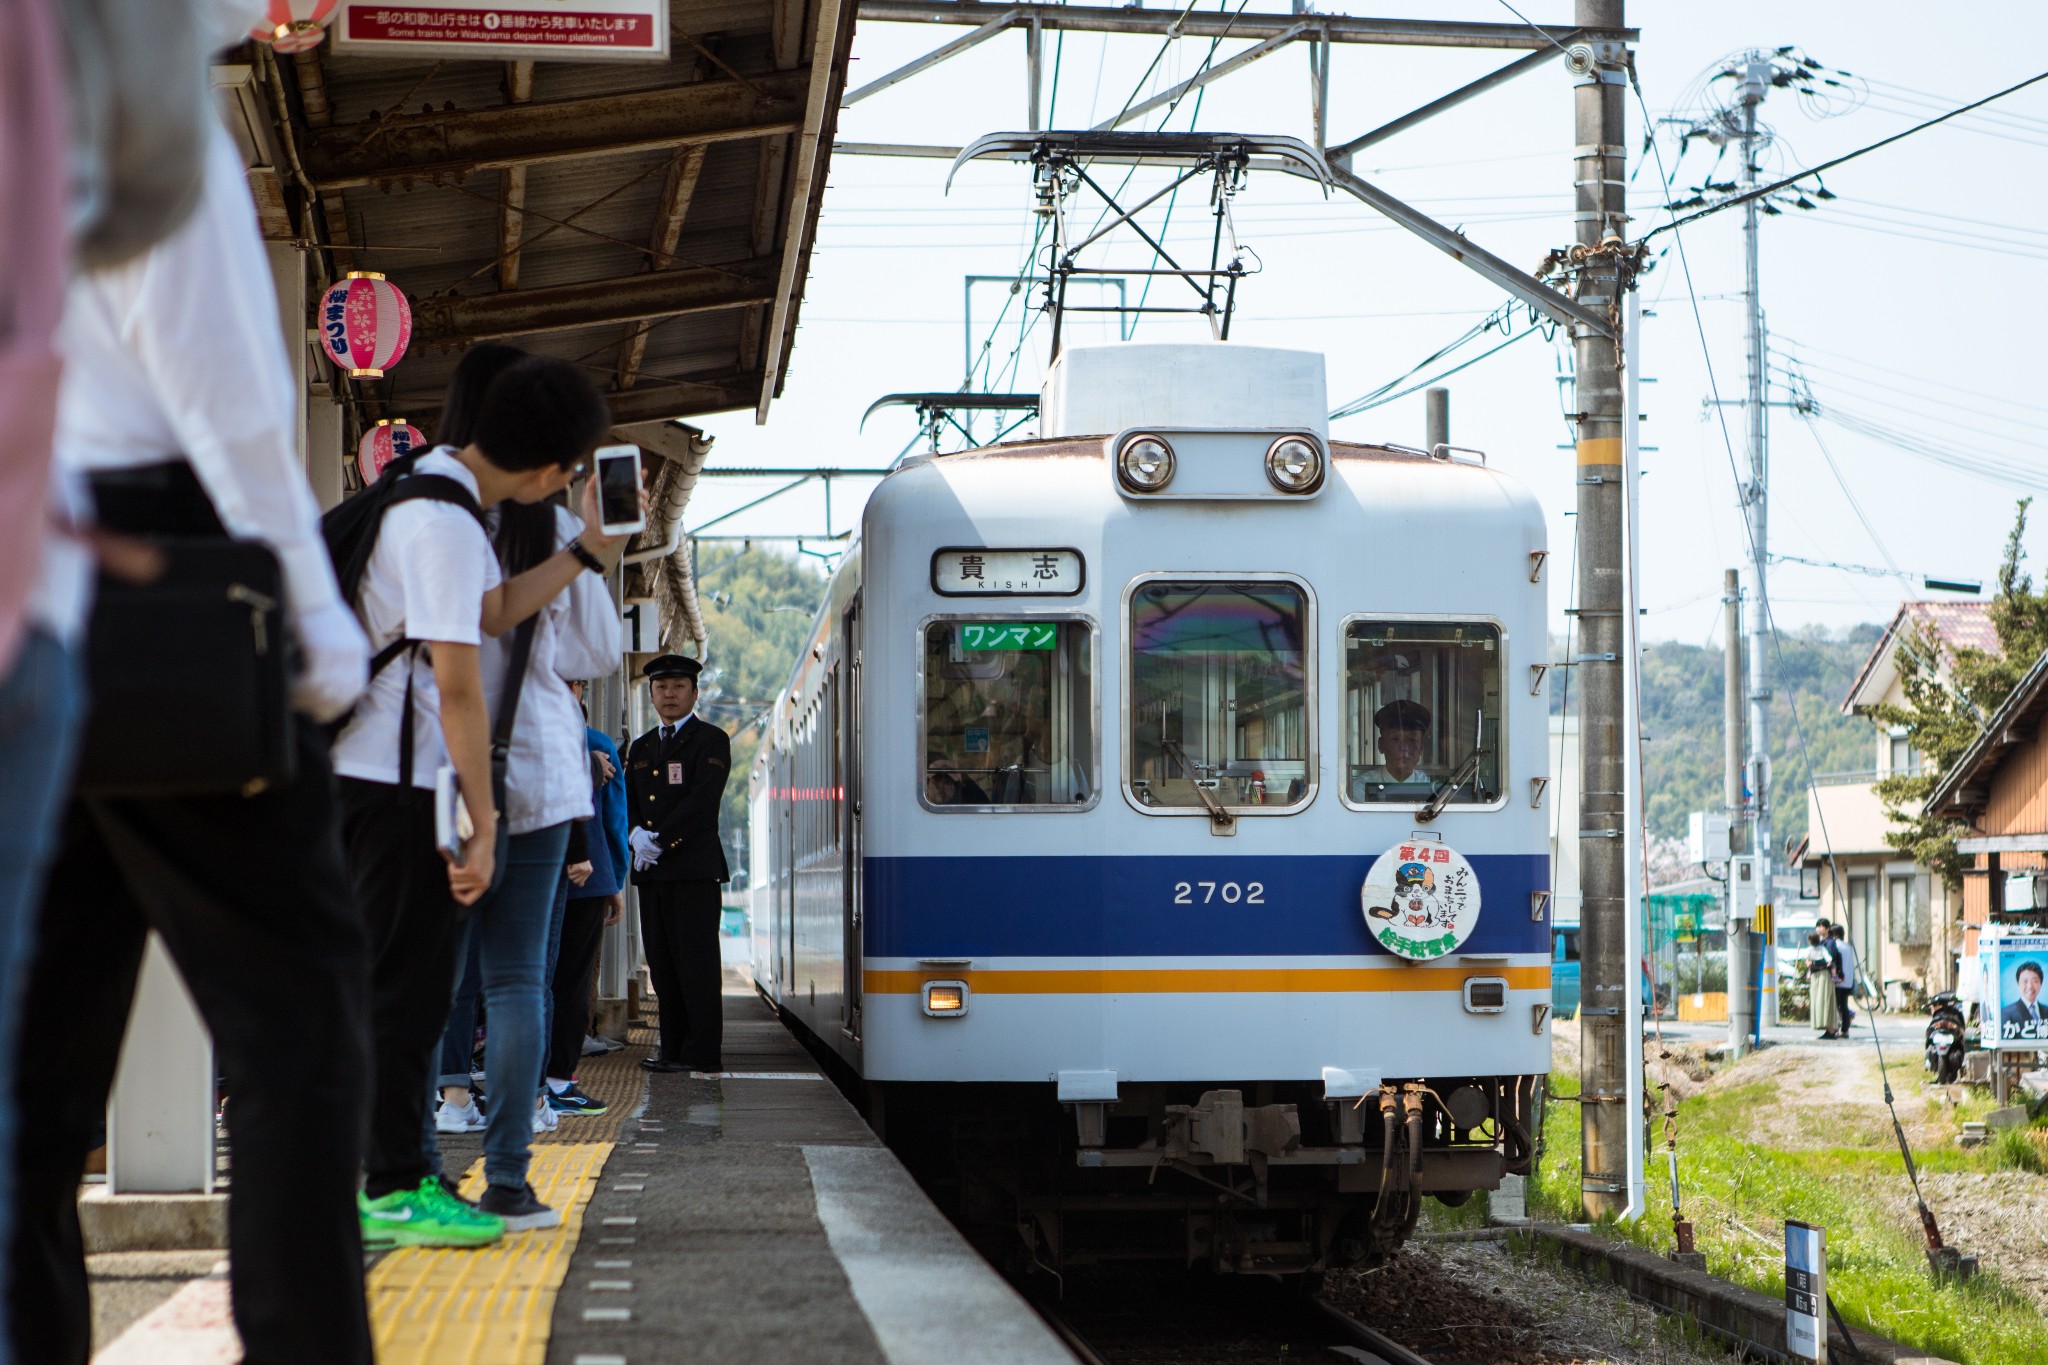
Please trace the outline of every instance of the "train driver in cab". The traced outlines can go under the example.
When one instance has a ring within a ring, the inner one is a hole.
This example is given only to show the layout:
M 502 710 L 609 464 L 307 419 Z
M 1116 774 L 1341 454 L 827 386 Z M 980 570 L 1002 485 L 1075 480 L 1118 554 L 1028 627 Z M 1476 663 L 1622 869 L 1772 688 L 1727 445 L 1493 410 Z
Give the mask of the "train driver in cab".
M 1351 778 L 1350 793 L 1353 802 L 1427 800 L 1435 781 L 1420 765 L 1432 714 L 1421 703 L 1401 698 L 1380 707 L 1373 716 L 1382 764 L 1359 771 Z

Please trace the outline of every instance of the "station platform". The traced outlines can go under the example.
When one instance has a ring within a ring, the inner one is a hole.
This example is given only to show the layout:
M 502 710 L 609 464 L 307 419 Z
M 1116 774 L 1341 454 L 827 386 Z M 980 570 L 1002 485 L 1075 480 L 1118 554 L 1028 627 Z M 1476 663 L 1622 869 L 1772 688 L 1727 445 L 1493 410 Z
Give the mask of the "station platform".
M 624 1050 L 589 1060 L 580 1073 L 581 1087 L 612 1105 L 607 1115 L 569 1119 L 535 1140 L 532 1180 L 541 1198 L 564 1213 L 560 1229 L 515 1234 L 482 1251 L 407 1249 L 372 1258 L 367 1285 L 380 1365 L 637 1365 L 758 1358 L 851 1365 L 953 1365 L 964 1357 L 1000 1365 L 1069 1365 L 1074 1357 L 1024 1301 L 969 1248 L 750 985 L 728 976 L 724 1072 L 714 1077 L 644 1073 L 636 1063 L 653 1045 L 652 1031 L 635 1027 Z M 129 1254 L 94 1258 L 98 1365 L 226 1365 L 241 1358 L 230 1321 L 224 1260 L 191 1253 L 157 1257 Z M 479 1139 L 443 1137 L 445 1166 L 474 1194 L 482 1182 Z

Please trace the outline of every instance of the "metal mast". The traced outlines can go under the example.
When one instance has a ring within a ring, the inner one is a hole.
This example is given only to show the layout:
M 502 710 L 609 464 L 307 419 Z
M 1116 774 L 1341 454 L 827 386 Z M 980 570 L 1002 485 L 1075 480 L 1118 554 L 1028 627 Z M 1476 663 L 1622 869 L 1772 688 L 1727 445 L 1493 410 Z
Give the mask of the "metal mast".
M 1731 1039 L 1739 1055 L 1747 1046 L 1740 1038 L 1750 1022 L 1749 991 L 1756 967 L 1753 940 L 1741 939 L 1744 976 L 1734 981 L 1736 933 L 1748 933 L 1758 905 L 1771 902 L 1773 845 L 1770 798 L 1769 721 L 1772 646 L 1766 575 L 1768 559 L 1768 470 L 1765 331 L 1759 281 L 1759 199 L 1744 203 L 1744 236 L 1747 384 L 1745 408 L 1749 480 L 1741 495 L 1750 538 L 1748 637 L 1748 714 L 1745 783 L 1747 788 L 1749 837 L 1744 850 L 1752 856 L 1752 880 L 1741 886 L 1731 877 L 1731 896 L 1741 896 L 1730 906 L 1730 1003 Z M 1773 67 L 1768 55 L 1755 51 L 1744 61 L 1735 98 L 1741 117 L 1743 190 L 1753 190 L 1759 182 L 1758 156 L 1764 140 L 1757 123 L 1758 110 L 1772 83 Z
M 1579 833 L 1582 910 L 1582 1199 L 1588 1215 L 1620 1214 L 1628 1204 L 1628 1127 L 1642 1120 L 1627 1105 L 1626 992 L 1637 988 L 1627 949 L 1626 842 L 1637 836 L 1626 827 L 1624 726 L 1635 723 L 1624 711 L 1626 560 L 1624 541 L 1624 396 L 1617 338 L 1581 324 L 1573 327 L 1577 477 L 1579 629 L 1588 663 L 1583 672 Z M 1626 239 L 1624 102 L 1628 55 L 1621 40 L 1625 0 L 1575 0 L 1575 21 L 1591 40 L 1593 61 L 1575 64 L 1575 236 L 1585 262 L 1578 276 L 1578 303 L 1619 322 Z

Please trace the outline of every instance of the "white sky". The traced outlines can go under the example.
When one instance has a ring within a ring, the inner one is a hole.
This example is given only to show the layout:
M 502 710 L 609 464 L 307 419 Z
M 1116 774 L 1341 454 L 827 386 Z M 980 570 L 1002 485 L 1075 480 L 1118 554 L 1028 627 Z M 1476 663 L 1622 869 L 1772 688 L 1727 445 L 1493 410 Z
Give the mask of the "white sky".
M 1828 173 L 1833 203 L 1764 220 L 1761 278 L 1776 354 L 1799 357 L 1824 408 L 2048 478 L 2034 426 L 2048 416 L 2036 314 L 2048 275 L 2041 169 L 2048 156 L 2047 83 Z M 764 428 L 739 413 L 702 422 L 718 439 L 713 465 L 886 466 L 915 434 L 909 410 L 883 411 L 858 432 L 862 410 L 887 391 L 955 389 L 963 374 L 962 277 L 1018 273 L 1032 233 L 1028 169 L 993 161 L 966 168 L 948 197 L 942 161 L 836 157 L 787 389 Z M 1789 169 L 1819 162 L 2032 75 L 2048 64 L 2048 11 L 2012 2 L 1958 7 L 1931 33 L 1926 6 L 1900 3 L 1668 3 L 1631 5 L 1643 90 L 1654 116 L 1668 115 L 1728 53 L 1791 44 L 1870 83 L 1866 102 L 1823 120 L 1792 94 L 1774 91 L 1762 114 L 1780 137 L 1768 164 Z M 1323 350 L 1333 404 L 1380 386 L 1458 336 L 1507 296 L 1342 193 L 1325 202 L 1307 182 L 1257 174 L 1238 203 L 1238 231 L 1266 268 L 1242 288 L 1233 339 Z M 1935 463 L 1834 423 L 1773 412 L 1772 548 L 1780 553 L 1959 578 L 1990 580 L 2021 488 Z M 1717 639 L 1721 571 L 1744 555 L 1728 451 L 1704 407 L 1710 381 L 1676 253 L 1645 279 L 1644 392 L 1643 601 L 1648 638 Z M 1558 61 L 1360 155 L 1354 170 L 1526 269 L 1571 238 L 1572 81 Z M 1532 337 L 1452 378 L 1452 437 L 1529 484 L 1548 510 L 1553 554 L 1570 555 L 1575 473 L 1560 412 L 1557 345 Z M 841 113 L 840 140 L 956 144 L 1025 125 L 1023 36 L 1009 33 Z M 1331 142 L 1343 141 L 1512 59 L 1516 53 L 1337 46 L 1332 56 Z M 1198 128 L 1308 136 L 1307 48 L 1289 47 L 1206 88 Z M 1740 211 L 1730 211 L 1684 230 L 1719 392 L 1742 395 Z M 1087 126 L 1124 106 L 1160 39 L 1066 34 L 1052 127 Z M 1883 620 L 1919 583 L 1782 564 L 1770 579 L 1780 626 Z M 856 87 L 967 30 L 869 23 L 854 40 Z M 823 501 L 809 488 L 720 525 L 718 532 L 791 533 L 823 530 Z M 1339 438 L 1422 442 L 1421 394 L 1335 424 Z M 1015 372 L 988 388 L 1036 389 L 1047 349 L 1042 323 L 1018 348 L 1017 300 L 991 352 L 1000 372 L 1016 347 Z M 706 480 L 691 511 L 694 527 L 773 488 L 754 480 Z M 1500 3 L 1412 3 L 1368 15 L 1512 21 Z M 1200 192 L 1174 216 L 1168 246 L 1205 256 L 1210 221 Z M 1166 51 L 1144 94 L 1199 69 L 1209 41 L 1184 37 Z M 1638 233 L 1665 219 L 1654 160 L 1633 181 Z M 977 346 L 1006 297 L 998 283 L 974 289 Z M 1206 334 L 1199 319 L 1142 320 L 1142 340 Z M 865 482 L 834 484 L 833 530 L 851 525 Z M 1706 172 L 1713 152 L 1696 146 L 1676 169 L 1680 196 Z M 1532 20 L 1568 24 L 1569 0 L 1516 0 Z M 1816 432 L 1883 545 L 1873 542 L 1825 461 Z M 2048 507 L 2027 539 L 2037 565 L 2048 562 Z M 1640 112 L 1630 98 L 1630 169 L 1640 162 Z M 1553 610 L 1562 613 L 1567 576 L 1551 574 Z M 1728 432 L 1741 459 L 1741 413 L 1729 411 Z M 1192 96 L 1170 126 L 1187 128 Z M 1216 61 L 1251 44 L 1227 40 Z

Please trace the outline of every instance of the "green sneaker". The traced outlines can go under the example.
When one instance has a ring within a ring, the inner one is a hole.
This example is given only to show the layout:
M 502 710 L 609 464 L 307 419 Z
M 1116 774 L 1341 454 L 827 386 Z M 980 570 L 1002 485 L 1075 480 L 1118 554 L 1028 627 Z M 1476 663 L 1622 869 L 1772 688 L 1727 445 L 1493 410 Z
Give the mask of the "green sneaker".
M 503 1220 L 458 1200 L 436 1177 L 429 1176 L 414 1190 L 398 1191 L 373 1200 L 358 1194 L 364 1246 L 377 1249 L 405 1246 L 453 1247 L 462 1248 L 486 1245 L 502 1238 L 505 1228 Z

